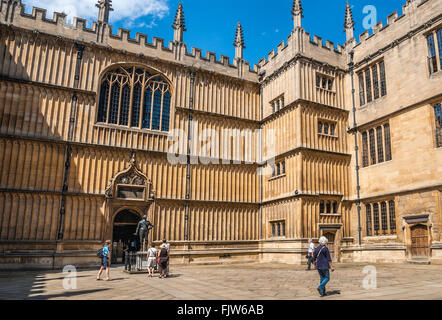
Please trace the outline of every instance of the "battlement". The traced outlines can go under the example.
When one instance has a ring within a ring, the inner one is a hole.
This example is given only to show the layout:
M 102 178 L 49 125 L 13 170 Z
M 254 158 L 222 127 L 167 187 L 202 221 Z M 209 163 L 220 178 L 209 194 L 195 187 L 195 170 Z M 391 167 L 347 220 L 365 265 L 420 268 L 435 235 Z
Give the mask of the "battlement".
M 107 47 L 142 56 L 148 56 L 171 62 L 182 64 L 186 66 L 223 74 L 227 76 L 244 79 L 250 81 L 257 82 L 259 66 L 255 64 L 252 70 L 249 62 L 242 60 L 231 65 L 229 56 L 221 55 L 217 61 L 217 54 L 209 51 L 203 57 L 201 49 L 192 47 L 189 53 L 186 44 L 181 43 L 177 44 L 172 41 L 165 47 L 165 39 L 153 37 L 150 43 L 147 34 L 137 32 L 135 38 L 131 38 L 131 31 L 123 28 L 118 28 L 117 33 L 113 33 L 112 26 L 93 21 L 91 27 L 87 27 L 87 20 L 82 18 L 74 17 L 69 24 L 64 13 L 54 12 L 52 19 L 48 18 L 46 9 L 33 7 L 30 14 L 25 12 L 25 5 L 20 3 L 14 10 L 6 10 L 7 3 L 2 2 L 0 9 L 0 23 L 7 21 L 8 25 L 70 39 L 75 41 Z
M 327 40 L 324 42 L 322 38 L 316 35 L 312 36 L 303 29 L 300 28 L 293 31 L 287 38 L 287 43 L 283 41 L 278 44 L 276 49 L 271 50 L 266 57 L 262 58 L 258 63 L 259 67 L 266 70 L 266 77 L 289 62 L 295 57 L 301 55 L 324 63 L 330 65 L 343 68 L 345 67 L 345 61 L 343 58 L 344 47 L 340 45 L 335 46 L 334 42 Z
M 442 1 L 438 0 L 416 0 L 402 6 L 402 13 L 400 16 L 397 10 L 387 16 L 385 26 L 382 21 L 377 22 L 372 31 L 368 30 L 365 31 L 359 35 L 359 41 L 354 49 L 364 47 L 364 51 L 369 50 L 367 47 L 374 47 L 379 46 L 379 42 L 385 45 L 392 41 L 400 37 L 398 34 L 406 35 L 413 26 L 411 11 L 413 11 L 413 15 L 419 15 L 422 20 L 429 20 L 435 17 L 440 10 L 442 10 Z M 381 42 L 373 39 L 379 39 L 379 37 L 383 38 Z

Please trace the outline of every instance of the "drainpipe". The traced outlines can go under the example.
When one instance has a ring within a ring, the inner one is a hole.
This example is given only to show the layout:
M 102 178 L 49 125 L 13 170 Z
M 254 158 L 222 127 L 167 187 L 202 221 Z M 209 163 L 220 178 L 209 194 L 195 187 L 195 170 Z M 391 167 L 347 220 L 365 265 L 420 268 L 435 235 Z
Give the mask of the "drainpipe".
M 195 71 L 191 69 L 190 76 L 190 97 L 189 101 L 190 105 L 190 111 L 188 115 L 188 130 L 187 153 L 187 157 L 186 180 L 186 199 L 185 216 L 184 239 L 187 243 L 186 246 L 189 251 L 189 230 L 190 208 L 191 186 L 191 173 L 192 141 L 192 133 L 193 135 L 192 128 L 193 115 L 194 103 L 194 91 Z
M 349 65 L 351 78 L 352 93 L 353 121 L 354 122 L 353 127 L 354 131 L 353 131 L 355 142 L 355 150 L 356 170 L 357 192 L 357 203 L 358 225 L 358 243 L 360 247 L 362 245 L 361 236 L 362 229 L 361 224 L 361 212 L 360 187 L 359 170 L 360 172 L 359 161 L 359 156 L 358 151 L 359 149 L 358 144 L 357 133 L 356 126 L 357 128 L 356 115 L 355 99 L 354 78 L 354 51 L 353 49 L 349 52 L 350 56 L 350 61 Z

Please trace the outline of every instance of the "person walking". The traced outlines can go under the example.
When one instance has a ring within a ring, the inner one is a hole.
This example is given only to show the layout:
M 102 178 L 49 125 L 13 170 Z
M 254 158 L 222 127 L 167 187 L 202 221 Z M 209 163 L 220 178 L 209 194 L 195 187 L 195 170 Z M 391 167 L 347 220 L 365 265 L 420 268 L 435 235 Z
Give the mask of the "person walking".
M 111 254 L 109 246 L 110 248 L 111 241 L 107 240 L 104 245 L 104 246 L 102 250 L 102 256 L 101 267 L 97 276 L 97 280 L 101 280 L 101 274 L 103 270 L 105 270 L 106 276 L 106 281 L 110 281 L 110 266 L 111 262 L 110 258 Z
M 308 261 L 308 269 L 307 267 L 306 271 L 310 271 L 311 269 L 311 265 L 313 258 L 313 253 L 315 249 L 315 246 L 311 238 L 309 238 L 308 241 L 309 246 L 308 249 L 308 253 L 307 257 Z
M 148 258 L 148 277 L 153 277 L 155 268 L 158 251 L 155 247 L 155 245 L 153 242 L 151 246 L 148 250 L 147 256 Z
M 313 260 L 315 267 L 318 271 L 320 278 L 320 284 L 317 289 L 321 297 L 326 296 L 326 285 L 330 279 L 330 269 L 333 273 L 335 270 L 332 264 L 332 260 L 327 245 L 328 241 L 326 237 L 322 236 L 319 240 L 320 245 L 314 251 Z
M 165 238 L 164 240 L 163 238 L 161 248 L 163 248 L 163 247 L 167 249 L 169 255 L 170 253 L 170 245 Z M 167 270 L 167 275 L 169 275 L 169 261 L 168 259 Z
M 160 250 L 158 253 L 158 259 L 160 274 L 160 278 L 166 278 L 167 276 L 167 269 L 169 258 L 169 253 L 166 247 L 162 245 Z

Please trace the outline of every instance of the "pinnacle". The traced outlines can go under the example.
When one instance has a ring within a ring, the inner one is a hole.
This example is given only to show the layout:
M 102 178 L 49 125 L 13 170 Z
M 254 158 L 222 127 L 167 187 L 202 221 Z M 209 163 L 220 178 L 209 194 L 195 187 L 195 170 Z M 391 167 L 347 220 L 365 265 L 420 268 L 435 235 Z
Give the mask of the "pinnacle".
M 182 29 L 183 31 L 187 31 L 185 27 L 185 21 L 183 7 L 181 2 L 180 2 L 177 9 L 174 22 L 172 26 L 172 28 L 177 29 Z
M 297 15 L 301 15 L 303 18 L 303 10 L 301 0 L 294 0 L 293 2 L 293 6 L 292 11 L 291 13 L 296 16 Z
M 244 35 L 244 33 L 240 22 L 238 22 L 238 23 L 235 36 L 235 40 L 233 44 L 236 47 L 240 47 L 245 48 Z
M 355 23 L 353 17 L 351 8 L 349 2 L 347 2 L 346 6 L 345 17 L 345 21 L 344 25 L 345 31 L 348 29 L 352 29 L 352 30 L 356 29 L 354 27 Z

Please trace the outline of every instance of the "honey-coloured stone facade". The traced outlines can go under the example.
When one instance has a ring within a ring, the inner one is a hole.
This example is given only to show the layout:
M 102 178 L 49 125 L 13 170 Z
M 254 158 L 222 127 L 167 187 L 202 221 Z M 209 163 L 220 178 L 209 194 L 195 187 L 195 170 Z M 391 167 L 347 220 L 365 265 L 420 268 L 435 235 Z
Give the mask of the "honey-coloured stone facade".
M 222 263 L 240 261 L 277 261 L 295 264 L 304 263 L 309 237 L 316 241 L 322 234 L 329 238 L 334 259 L 343 262 L 402 262 L 411 261 L 442 263 L 442 149 L 436 145 L 437 119 L 433 108 L 442 102 L 442 71 L 429 73 L 427 35 L 442 28 L 442 2 L 438 0 L 409 0 L 403 5 L 403 15 L 391 14 L 385 26 L 378 22 L 371 34 L 364 32 L 357 41 L 353 34 L 354 22 L 348 5 L 345 20 L 346 44 L 337 46 L 317 36 L 312 37 L 302 26 L 303 8 L 300 0 L 293 1 L 294 28 L 289 37 L 252 68 L 243 58 L 245 42 L 241 23 L 236 26 L 234 59 L 209 52 L 205 58 L 197 47 L 188 49 L 185 43 L 184 9 L 180 3 L 173 26 L 175 39 L 165 46 L 164 40 L 154 37 L 152 43 L 146 41 L 147 35 L 137 33 L 134 39 L 128 30 L 119 29 L 115 35 L 108 22 L 112 1 L 99 0 L 97 21 L 88 29 L 85 20 L 76 17 L 70 26 L 64 14 L 56 13 L 51 20 L 44 9 L 34 8 L 28 15 L 21 0 L 0 0 L 0 268 L 57 268 L 67 264 L 97 265 L 96 250 L 106 239 L 116 240 L 115 251 L 121 256 L 121 234 L 127 241 L 133 225 L 129 216 L 140 218 L 145 214 L 154 225 L 148 240 L 158 243 L 165 237 L 171 244 L 172 263 Z M 169 131 L 145 129 L 97 121 L 102 80 L 111 69 L 138 68 L 160 74 L 171 87 Z M 363 143 L 362 133 L 389 124 L 389 142 L 385 135 L 375 145 L 391 146 L 391 159 L 362 167 Z M 385 66 L 385 93 L 372 101 L 359 103 L 359 74 L 381 63 Z M 141 180 L 118 178 L 128 172 L 136 172 Z

